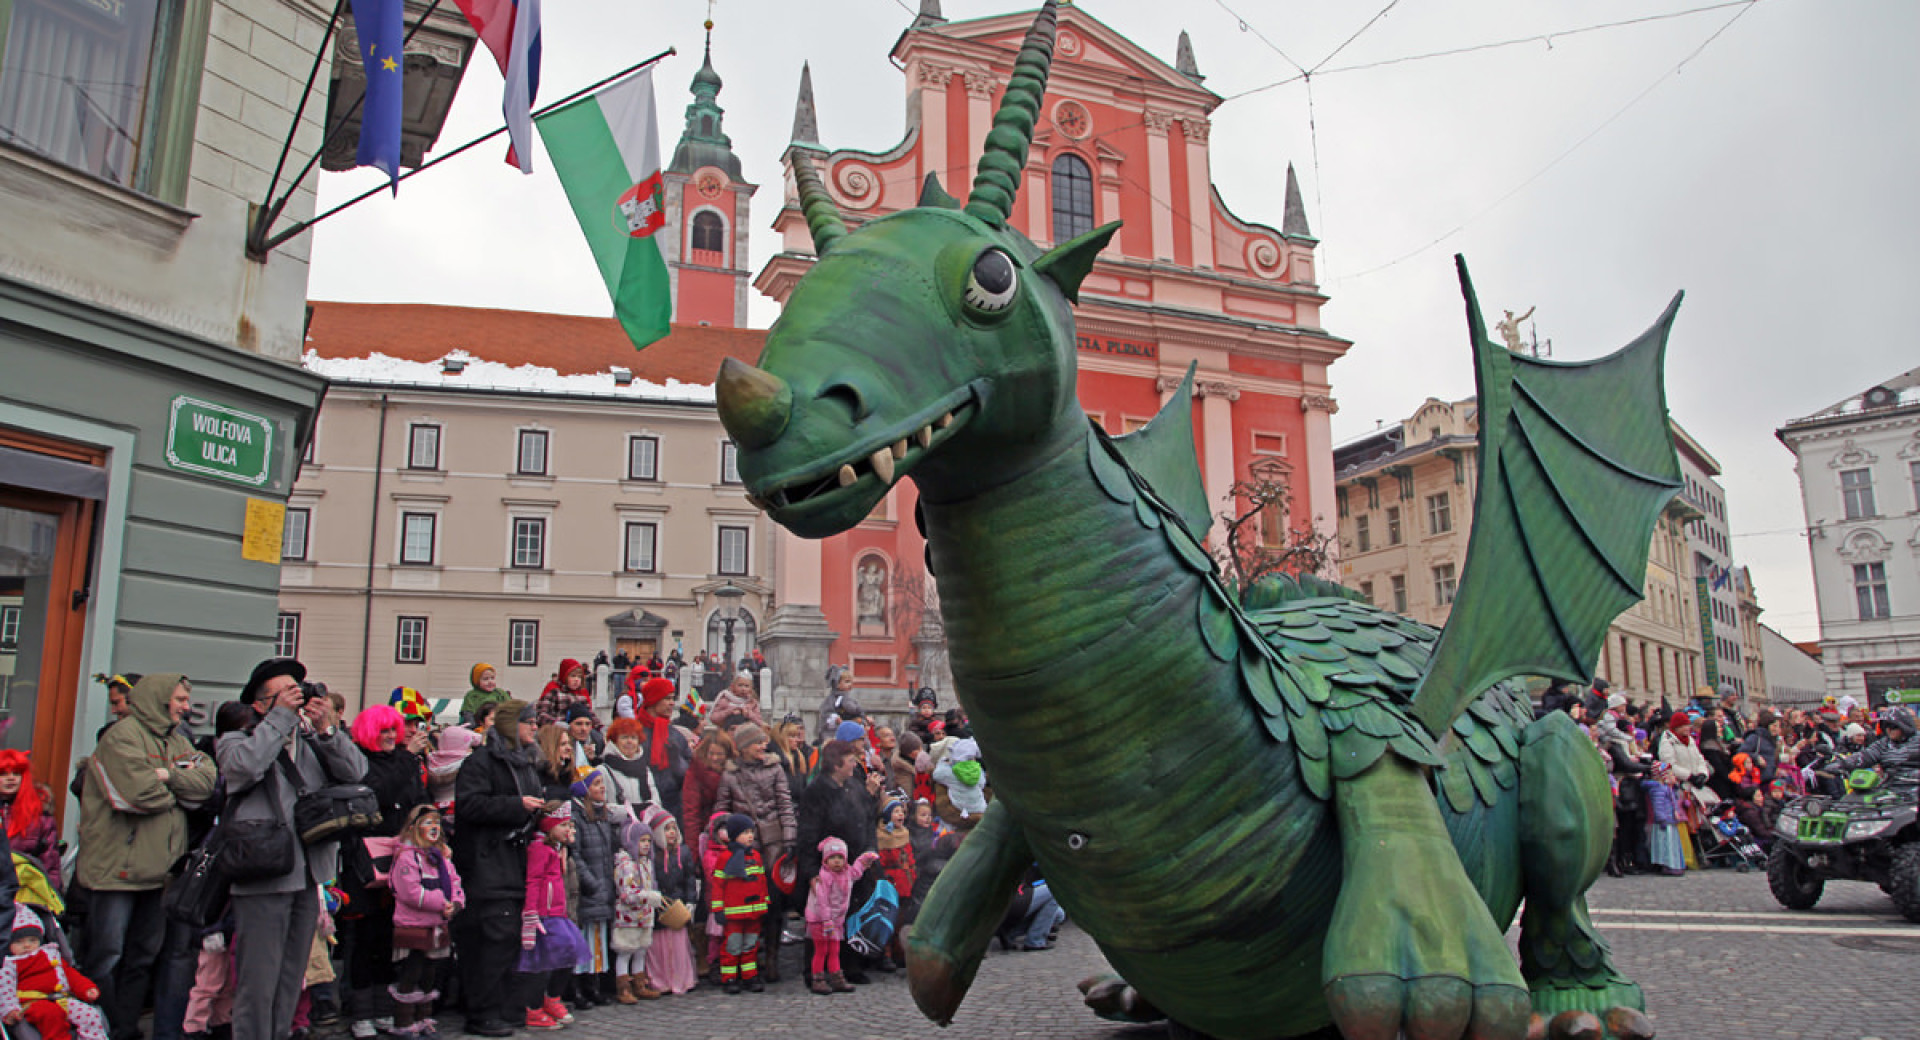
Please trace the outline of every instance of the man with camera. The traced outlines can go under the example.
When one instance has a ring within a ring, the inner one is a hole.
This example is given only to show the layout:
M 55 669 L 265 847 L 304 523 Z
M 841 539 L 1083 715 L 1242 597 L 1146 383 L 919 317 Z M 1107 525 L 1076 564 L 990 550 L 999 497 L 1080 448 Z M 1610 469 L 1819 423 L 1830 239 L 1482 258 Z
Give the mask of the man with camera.
M 339 722 L 338 714 L 325 691 L 302 685 L 307 669 L 292 658 L 275 658 L 257 664 L 240 696 L 259 715 L 251 729 L 228 732 L 217 741 L 215 755 L 228 789 L 222 828 L 249 837 L 247 853 L 291 851 L 291 867 L 269 875 L 234 881 L 232 889 L 236 978 L 232 1027 L 234 1040 L 273 1040 L 286 1035 L 291 1028 L 318 917 L 317 885 L 337 874 L 338 841 L 330 838 L 308 846 L 300 837 L 294 809 L 301 796 L 333 785 L 356 783 L 366 775 L 366 761 Z
M 164 932 L 161 897 L 171 865 L 187 851 L 187 808 L 196 807 L 213 794 L 216 769 L 175 726 L 191 709 L 191 684 L 183 674 L 144 675 L 128 692 L 129 714 L 105 729 L 89 762 L 82 790 L 77 880 L 91 893 L 91 913 L 87 925 L 86 970 L 102 989 L 101 1005 L 114 1040 L 138 1038 L 140 1012 Z
M 515 1031 L 505 1018 L 520 941 L 521 915 L 526 895 L 526 847 L 545 806 L 541 782 L 532 764 L 538 707 L 513 698 L 500 703 L 486 739 L 462 765 L 454 785 L 458 820 L 451 851 L 469 903 L 454 920 L 455 944 L 461 952 L 467 1033 L 486 1037 L 508 1037 Z M 524 1001 L 512 1001 L 516 1014 L 524 1015 Z

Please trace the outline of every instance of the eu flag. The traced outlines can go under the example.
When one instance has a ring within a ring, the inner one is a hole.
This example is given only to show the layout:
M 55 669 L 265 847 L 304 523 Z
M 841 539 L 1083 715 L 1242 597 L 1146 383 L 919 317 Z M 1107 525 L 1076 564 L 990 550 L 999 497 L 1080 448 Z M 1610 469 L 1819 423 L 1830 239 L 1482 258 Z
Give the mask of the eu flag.
M 352 11 L 366 78 L 356 164 L 386 170 L 396 194 L 400 162 L 404 67 L 402 51 L 404 16 L 402 0 L 352 0 Z

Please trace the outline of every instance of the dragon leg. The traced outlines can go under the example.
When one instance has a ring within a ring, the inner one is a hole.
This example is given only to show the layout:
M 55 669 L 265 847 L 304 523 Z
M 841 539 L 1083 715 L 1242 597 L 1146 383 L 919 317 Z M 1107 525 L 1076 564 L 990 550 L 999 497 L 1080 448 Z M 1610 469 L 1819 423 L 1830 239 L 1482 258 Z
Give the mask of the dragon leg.
M 947 1025 L 969 989 L 993 935 L 1011 903 L 1019 882 L 1034 860 L 1030 846 L 1000 802 L 994 802 L 940 874 L 926 898 L 906 941 L 909 987 L 915 1003 L 926 1017 L 942 1026 Z
M 1603 868 L 1612 839 L 1613 813 L 1605 772 L 1588 739 L 1565 713 L 1555 712 L 1526 729 L 1521 752 L 1520 851 L 1526 893 L 1520 942 L 1521 970 L 1528 983 L 1536 1015 L 1551 1022 L 1546 1035 L 1594 1035 L 1594 1026 L 1605 1026 L 1606 1035 L 1620 1040 L 1645 1040 L 1654 1036 L 1640 988 L 1613 969 L 1608 946 L 1590 920 L 1584 896 Z
M 1462 1036 L 1483 1040 L 1521 1040 L 1527 1033 L 1529 1007 L 1525 983 L 1499 929 L 1456 854 L 1424 770 L 1390 752 L 1365 771 L 1336 785 L 1334 798 L 1342 842 L 1343 877 L 1323 953 L 1323 982 L 1329 1011 L 1346 1040 L 1452 1040 Z

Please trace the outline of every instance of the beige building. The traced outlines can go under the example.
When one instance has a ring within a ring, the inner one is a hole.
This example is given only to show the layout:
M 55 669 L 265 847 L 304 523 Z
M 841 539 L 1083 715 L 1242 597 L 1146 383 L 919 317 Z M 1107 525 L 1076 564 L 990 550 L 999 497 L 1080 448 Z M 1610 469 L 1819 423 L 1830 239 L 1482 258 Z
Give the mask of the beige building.
M 770 524 L 747 502 L 707 384 L 678 379 L 716 370 L 724 356 L 757 357 L 764 332 L 679 326 L 668 339 L 636 355 L 613 320 L 448 307 L 317 303 L 305 366 L 332 381 L 311 452 L 291 493 L 281 575 L 280 650 L 301 656 L 318 679 L 381 701 L 394 686 L 411 685 L 434 699 L 461 697 L 474 662 L 494 663 L 509 690 L 535 695 L 565 657 L 589 662 L 597 653 L 723 650 L 725 600 L 737 588 L 734 657 L 749 653 L 769 608 Z
M 1429 398 L 1406 421 L 1381 429 L 1334 449 L 1341 581 L 1374 603 L 1434 625 L 1445 625 L 1465 565 L 1477 485 L 1478 415 L 1474 399 L 1452 402 Z M 1686 526 L 1699 513 L 1677 497 L 1662 516 L 1650 547 L 1644 599 L 1615 620 L 1594 670 L 1632 698 L 1683 698 L 1700 683 L 1701 649 Z

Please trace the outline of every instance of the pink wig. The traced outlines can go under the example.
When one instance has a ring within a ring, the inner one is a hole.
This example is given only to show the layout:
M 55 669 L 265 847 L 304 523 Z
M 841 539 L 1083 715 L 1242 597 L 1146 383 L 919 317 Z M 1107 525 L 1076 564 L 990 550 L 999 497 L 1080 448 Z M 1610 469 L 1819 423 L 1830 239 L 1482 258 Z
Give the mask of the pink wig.
M 380 735 L 390 729 L 400 731 L 404 726 L 403 718 L 397 710 L 390 705 L 376 704 L 361 711 L 353 720 L 350 729 L 352 740 L 368 753 L 378 751 Z

